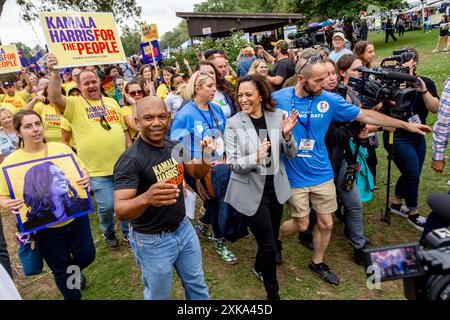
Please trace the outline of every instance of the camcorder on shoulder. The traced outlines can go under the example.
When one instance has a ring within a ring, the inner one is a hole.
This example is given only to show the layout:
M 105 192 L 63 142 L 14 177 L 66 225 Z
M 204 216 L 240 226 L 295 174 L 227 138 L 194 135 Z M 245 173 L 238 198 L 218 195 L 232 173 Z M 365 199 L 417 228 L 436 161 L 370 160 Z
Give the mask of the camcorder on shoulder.
M 409 73 L 409 67 L 404 67 L 403 64 L 415 58 L 415 54 L 407 49 L 399 50 L 393 52 L 393 56 L 383 59 L 379 68 L 375 68 L 371 69 L 363 67 L 356 69 L 363 74 L 361 78 L 350 77 L 349 82 L 349 86 L 358 93 L 362 104 L 364 108 L 370 109 L 382 102 L 389 107 L 384 107 L 384 113 L 389 116 L 399 119 L 405 120 L 411 117 L 409 107 L 416 97 L 416 93 L 415 89 L 420 85 L 417 78 Z M 388 64 L 388 62 L 394 62 L 394 64 Z
M 403 279 L 405 297 L 410 300 L 450 300 L 450 230 L 444 228 L 434 230 L 428 234 L 425 241 L 433 250 L 427 251 L 417 244 L 406 244 L 365 250 L 365 262 L 367 275 L 369 279 L 374 279 L 380 281 L 388 281 L 398 279 Z

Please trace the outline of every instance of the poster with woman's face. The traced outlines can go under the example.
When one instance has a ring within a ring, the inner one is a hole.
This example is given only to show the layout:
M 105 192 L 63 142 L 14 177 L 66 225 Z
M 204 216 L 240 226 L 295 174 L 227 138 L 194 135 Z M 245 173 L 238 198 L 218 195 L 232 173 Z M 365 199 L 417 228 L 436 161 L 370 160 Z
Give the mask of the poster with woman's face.
M 24 234 L 31 233 L 44 228 L 53 226 L 89 213 L 94 210 L 92 200 L 88 191 L 76 183 L 81 177 L 81 172 L 73 156 L 66 154 L 29 161 L 4 167 L 3 169 L 9 190 L 12 199 L 23 199 L 24 203 L 17 216 L 18 224 L 20 232 Z

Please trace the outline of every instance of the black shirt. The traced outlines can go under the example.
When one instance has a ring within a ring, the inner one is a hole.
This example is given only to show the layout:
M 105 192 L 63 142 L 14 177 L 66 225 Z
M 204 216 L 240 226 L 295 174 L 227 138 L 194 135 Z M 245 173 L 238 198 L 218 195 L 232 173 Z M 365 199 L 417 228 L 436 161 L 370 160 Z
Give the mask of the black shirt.
M 180 194 L 176 204 L 168 206 L 154 207 L 150 206 L 137 218 L 131 221 L 132 227 L 138 232 L 148 234 L 160 233 L 168 229 L 177 228 L 185 216 L 185 207 L 182 186 L 183 188 L 183 179 L 184 167 L 183 163 L 177 163 L 171 154 L 172 150 L 177 143 L 165 139 L 164 146 L 160 148 L 148 145 L 140 136 L 134 144 L 123 153 L 115 165 L 114 172 L 114 190 L 133 189 L 137 190 L 136 196 L 143 194 L 154 184 L 167 178 L 171 178 L 168 182 L 179 186 Z
M 284 82 L 295 74 L 295 66 L 291 61 L 289 58 L 284 58 L 276 61 L 271 72 L 274 76 L 280 76 L 283 78 L 283 82 L 279 85 L 272 84 L 274 91 L 280 90 L 282 87 Z
M 267 138 L 267 141 L 270 141 L 269 134 L 268 136 L 267 126 L 264 115 L 261 118 L 257 119 L 255 119 L 251 117 L 250 118 L 256 131 L 261 143 L 264 141 L 264 138 Z M 273 179 L 273 175 L 266 175 L 265 184 L 263 194 L 263 199 L 267 198 L 271 199 L 273 195 L 275 195 L 274 183 Z M 266 160 L 265 167 L 270 166 L 271 153 L 271 149 L 269 146 L 268 153 L 268 157 Z M 266 136 L 262 136 L 260 133 L 262 129 L 263 130 L 267 133 Z

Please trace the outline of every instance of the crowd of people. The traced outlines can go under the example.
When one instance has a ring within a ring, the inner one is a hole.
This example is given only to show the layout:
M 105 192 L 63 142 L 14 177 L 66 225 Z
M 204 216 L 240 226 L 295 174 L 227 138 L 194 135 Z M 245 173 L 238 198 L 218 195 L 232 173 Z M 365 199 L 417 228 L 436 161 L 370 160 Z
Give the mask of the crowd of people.
M 115 248 L 120 245 L 114 220 L 119 219 L 123 239 L 132 249 L 142 274 L 145 299 L 169 299 L 171 290 L 173 266 L 181 279 L 187 299 L 209 299 L 209 290 L 204 278 L 201 246 L 212 246 L 224 263 L 233 264 L 246 257 L 237 257 L 230 244 L 251 233 L 257 244 L 253 271 L 263 284 L 269 300 L 280 300 L 277 266 L 290 257 L 282 255 L 284 239 L 295 232 L 303 244 L 312 251 L 309 269 L 331 285 L 340 285 L 339 275 L 324 263 L 333 228 L 333 214 L 342 219 L 358 265 L 363 265 L 363 250 L 371 243 L 364 232 L 363 203 L 371 200 L 377 183 L 376 177 L 378 132 L 384 130 L 383 141 L 387 149 L 388 131 L 394 131 L 394 161 L 401 173 L 396 184 L 391 210 L 404 218 L 419 231 L 428 231 L 427 220 L 419 211 L 418 197 L 420 177 L 426 151 L 425 134 L 433 130 L 425 124 L 428 113 L 440 113 L 433 132 L 433 169 L 442 173 L 450 121 L 449 110 L 450 78 L 440 99 L 433 80 L 415 73 L 420 58 L 416 49 L 408 48 L 415 56 L 404 65 L 420 80 L 414 98 L 403 119 L 393 118 L 380 112 L 381 103 L 371 110 L 363 107 L 360 96 L 352 88 L 349 79 L 362 77 L 357 67 L 374 65 L 375 45 L 364 40 L 357 43 L 353 51 L 343 47 L 347 37 L 338 30 L 332 37 L 333 48 L 303 49 L 296 53 L 284 39 L 273 43 L 274 56 L 260 46 L 246 46 L 238 57 L 237 70 L 233 70 L 224 52 L 213 48 L 201 53 L 197 65 L 192 70 L 186 59 L 187 73 L 182 74 L 178 65 L 161 68 L 154 64 L 127 63 L 118 65 L 84 67 L 60 70 L 55 68 L 59 60 L 52 54 L 47 55 L 45 72 L 39 76 L 24 69 L 14 81 L 3 81 L 0 96 L 0 134 L 2 166 L 63 154 L 72 154 L 82 171 L 82 178 L 76 183 L 91 190 L 96 202 L 100 228 L 108 247 Z M 68 266 L 77 265 L 82 271 L 95 260 L 95 250 L 88 215 L 34 233 L 36 243 L 64 299 L 81 299 L 81 289 L 67 288 Z M 23 199 L 11 198 L 4 175 L 0 173 L 0 206 L 15 213 L 25 204 Z M 187 192 L 194 193 L 202 204 L 198 219 L 190 220 L 186 214 Z M 12 277 L 9 257 L 0 223 L 0 261 Z M 281 222 L 285 203 L 292 218 Z M 447 224 L 434 217 L 433 227 Z

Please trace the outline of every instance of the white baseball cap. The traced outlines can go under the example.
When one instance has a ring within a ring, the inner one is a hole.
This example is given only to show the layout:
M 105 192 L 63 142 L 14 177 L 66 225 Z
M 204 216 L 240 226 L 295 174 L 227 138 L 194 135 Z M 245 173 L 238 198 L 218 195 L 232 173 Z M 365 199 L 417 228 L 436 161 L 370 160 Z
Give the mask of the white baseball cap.
M 336 32 L 333 36 L 332 39 L 334 39 L 336 37 L 340 37 L 345 41 L 346 39 L 344 33 L 340 32 Z

